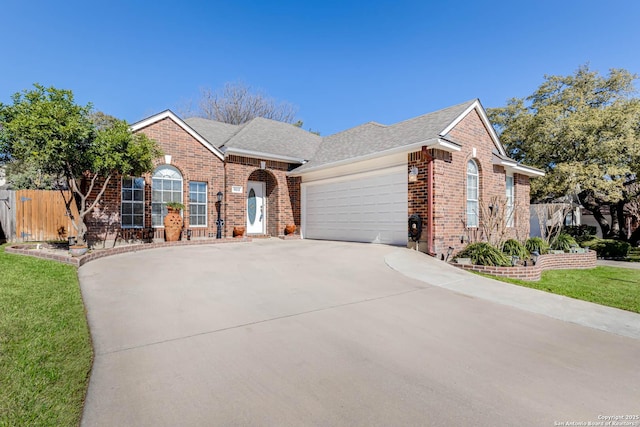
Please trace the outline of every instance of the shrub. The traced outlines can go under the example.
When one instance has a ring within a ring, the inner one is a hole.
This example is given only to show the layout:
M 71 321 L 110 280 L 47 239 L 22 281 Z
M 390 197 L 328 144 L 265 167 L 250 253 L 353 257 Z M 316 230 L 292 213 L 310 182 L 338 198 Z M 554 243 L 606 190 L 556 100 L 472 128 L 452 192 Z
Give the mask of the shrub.
M 623 258 L 627 256 L 631 247 L 631 245 L 627 242 L 609 239 L 602 239 L 596 238 L 580 243 L 584 247 L 589 247 L 597 252 L 598 257 L 607 258 Z
M 525 243 L 525 247 L 530 254 L 536 251 L 540 254 L 544 254 L 548 252 L 549 247 L 547 243 L 543 239 L 539 237 L 533 237 L 528 239 Z
M 468 245 L 467 247 L 457 254 L 455 258 L 470 258 L 473 264 L 489 266 L 511 266 L 511 259 L 494 247 L 487 243 L 482 242 L 480 243 L 473 243 Z
M 568 234 L 562 233 L 557 236 L 557 237 L 551 245 L 551 249 L 558 250 L 569 251 L 572 245 L 577 246 L 578 244 L 574 238 Z
M 529 254 L 527 250 L 524 245 L 517 241 L 518 240 L 510 239 L 504 243 L 502 250 L 503 253 L 509 256 L 517 256 L 521 259 L 525 259 L 528 258 Z
M 576 225 L 574 226 L 565 226 L 562 231 L 567 234 L 573 237 L 578 241 L 590 240 L 597 234 L 597 230 L 595 226 L 585 225 Z

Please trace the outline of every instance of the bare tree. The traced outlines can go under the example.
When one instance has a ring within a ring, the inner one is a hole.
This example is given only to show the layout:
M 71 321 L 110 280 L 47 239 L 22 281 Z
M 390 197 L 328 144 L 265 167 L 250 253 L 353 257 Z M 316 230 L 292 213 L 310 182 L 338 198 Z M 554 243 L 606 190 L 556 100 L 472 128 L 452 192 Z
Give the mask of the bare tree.
M 532 205 L 537 216 L 540 229 L 541 236 L 549 245 L 553 244 L 562 231 L 564 226 L 564 220 L 568 213 L 574 209 L 574 204 L 566 202 L 568 203 L 552 203 L 536 204 Z
M 209 88 L 201 88 L 200 93 L 200 98 L 197 104 L 197 108 L 194 112 L 190 105 L 184 111 L 184 116 L 196 116 L 231 124 L 239 125 L 248 122 L 257 116 L 287 123 L 294 123 L 298 108 L 288 102 L 278 102 L 260 91 L 255 91 L 249 86 L 241 82 L 225 83 L 224 88 L 214 91 Z
M 523 241 L 528 236 L 525 232 L 528 228 L 528 224 L 521 223 L 520 218 L 526 218 L 527 209 L 516 199 L 513 205 L 509 207 L 506 197 L 492 196 L 485 200 L 480 200 L 478 212 L 478 227 L 468 227 L 463 219 L 462 221 L 465 227 L 464 235 L 461 237 L 470 243 L 484 241 L 499 249 L 502 249 L 504 242 L 510 238 L 515 238 L 519 241 Z

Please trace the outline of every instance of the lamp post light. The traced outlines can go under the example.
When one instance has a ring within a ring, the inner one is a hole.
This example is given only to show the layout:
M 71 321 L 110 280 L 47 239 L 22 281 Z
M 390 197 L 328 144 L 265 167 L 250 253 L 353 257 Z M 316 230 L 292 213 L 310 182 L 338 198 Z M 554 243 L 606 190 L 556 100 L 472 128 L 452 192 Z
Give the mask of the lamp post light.
M 446 262 L 448 262 L 448 260 L 452 254 L 455 248 L 450 246 L 449 248 L 448 246 L 447 255 L 445 261 Z
M 217 196 L 217 214 L 216 227 L 217 225 L 216 239 L 221 239 L 222 237 L 222 228 L 224 224 L 224 220 L 222 219 L 221 218 L 221 207 L 223 196 L 223 192 L 219 191 L 216 196 Z
M 531 253 L 532 259 L 533 266 L 534 264 L 535 266 L 537 262 L 540 254 L 539 253 L 538 251 L 534 251 Z

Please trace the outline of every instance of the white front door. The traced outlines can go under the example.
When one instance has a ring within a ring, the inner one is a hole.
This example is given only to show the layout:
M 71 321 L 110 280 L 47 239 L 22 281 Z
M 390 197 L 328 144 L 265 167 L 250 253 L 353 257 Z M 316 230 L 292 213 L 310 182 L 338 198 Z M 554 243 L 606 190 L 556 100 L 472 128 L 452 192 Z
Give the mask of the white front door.
M 265 234 L 265 205 L 264 200 L 265 186 L 265 182 L 248 181 L 247 190 L 247 234 Z

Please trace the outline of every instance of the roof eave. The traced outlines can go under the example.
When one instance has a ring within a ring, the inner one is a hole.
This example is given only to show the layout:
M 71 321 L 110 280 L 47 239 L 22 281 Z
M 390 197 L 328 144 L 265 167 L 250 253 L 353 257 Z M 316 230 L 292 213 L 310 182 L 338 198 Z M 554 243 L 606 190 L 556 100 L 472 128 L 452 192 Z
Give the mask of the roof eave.
M 344 159 L 316 166 L 312 166 L 300 171 L 295 170 L 288 172 L 288 176 L 300 176 L 306 173 L 327 169 L 340 166 L 347 164 L 370 160 L 396 154 L 399 154 L 404 152 L 409 153 L 419 150 L 424 146 L 431 148 L 435 148 L 451 152 L 460 151 L 461 147 L 457 144 L 440 138 L 434 138 L 425 140 L 402 146 L 361 156 Z
M 223 147 L 222 150 L 224 154 L 225 158 L 229 155 L 236 155 L 246 157 L 269 160 L 280 161 L 288 163 L 297 163 L 302 164 L 307 163 L 305 159 L 295 157 L 279 155 L 251 150 L 242 149 L 233 147 Z
M 508 171 L 531 177 L 540 177 L 546 175 L 544 171 L 528 166 L 521 164 L 514 160 L 509 160 L 494 156 L 493 164 L 498 165 L 504 167 Z

